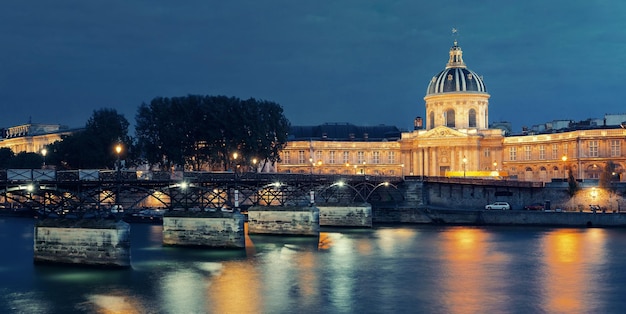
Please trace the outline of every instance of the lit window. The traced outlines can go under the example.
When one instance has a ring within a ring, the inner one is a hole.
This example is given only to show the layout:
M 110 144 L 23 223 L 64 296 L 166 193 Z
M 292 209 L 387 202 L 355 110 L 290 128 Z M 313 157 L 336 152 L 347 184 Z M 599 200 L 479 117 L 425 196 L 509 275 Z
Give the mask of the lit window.
M 589 157 L 598 157 L 598 142 L 597 140 L 593 140 L 588 142 L 589 148 Z
M 611 157 L 621 157 L 621 141 L 619 140 L 612 140 L 610 141 Z

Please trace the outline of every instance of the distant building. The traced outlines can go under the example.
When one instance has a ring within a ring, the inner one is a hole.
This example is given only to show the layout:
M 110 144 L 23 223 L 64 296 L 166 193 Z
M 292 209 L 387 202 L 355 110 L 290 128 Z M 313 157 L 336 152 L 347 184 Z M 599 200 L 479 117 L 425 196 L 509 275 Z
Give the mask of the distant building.
M 425 129 L 421 117 L 416 118 L 414 131 L 402 132 L 399 137 L 384 135 L 395 133 L 387 129 L 374 130 L 350 125 L 325 125 L 314 127 L 292 127 L 292 134 L 286 147 L 281 154 L 282 161 L 276 165 L 278 172 L 336 174 L 347 173 L 377 175 L 454 176 L 478 177 L 494 176 L 527 181 L 547 181 L 565 178 L 569 169 L 577 179 L 598 179 L 608 162 L 614 164 L 613 177 L 626 182 L 623 174 L 626 166 L 626 114 L 607 115 L 602 119 L 593 119 L 577 122 L 569 120 L 558 120 L 523 129 L 521 134 L 512 135 L 510 122 L 488 123 L 489 95 L 482 77 L 468 68 L 463 61 L 462 51 L 456 41 L 450 50 L 448 63 L 445 68 L 430 80 L 424 99 L 426 112 Z
M 9 148 L 16 154 L 23 152 L 29 152 L 39 153 L 45 146 L 55 142 L 61 140 L 63 136 L 68 135 L 76 131 L 69 129 L 65 126 L 54 124 L 43 124 L 30 123 L 2 129 L 2 136 L 0 139 L 0 148 Z

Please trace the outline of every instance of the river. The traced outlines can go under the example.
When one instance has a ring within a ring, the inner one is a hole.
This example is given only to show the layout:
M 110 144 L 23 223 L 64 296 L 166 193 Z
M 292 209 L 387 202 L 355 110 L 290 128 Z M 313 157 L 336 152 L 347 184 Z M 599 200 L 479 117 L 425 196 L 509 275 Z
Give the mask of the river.
M 377 226 L 371 229 L 323 229 L 319 237 L 248 236 L 245 250 L 198 249 L 161 246 L 161 225 L 131 224 L 131 269 L 111 270 L 33 264 L 33 220 L 21 218 L 0 219 L 0 313 L 410 313 L 623 313 L 626 309 L 626 230 L 589 228 L 489 227 L 406 225 Z

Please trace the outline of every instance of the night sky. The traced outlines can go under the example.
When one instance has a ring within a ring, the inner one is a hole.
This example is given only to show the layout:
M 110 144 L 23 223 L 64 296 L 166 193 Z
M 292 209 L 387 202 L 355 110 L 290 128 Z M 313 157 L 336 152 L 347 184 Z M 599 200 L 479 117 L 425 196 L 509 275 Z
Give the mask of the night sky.
M 406 129 L 411 128 L 414 116 L 425 116 L 423 99 L 430 79 L 445 67 L 450 47 L 457 38 L 468 67 L 483 77 L 490 95 L 489 122 L 510 121 L 514 130 L 558 119 L 580 120 L 603 117 L 605 113 L 626 113 L 623 93 L 626 85 L 626 2 L 621 0 L 591 1 L 568 0 L 484 1 L 384 1 L 350 0 L 333 1 L 253 0 L 118 1 L 80 0 L 3 0 L 0 4 L 0 128 L 27 123 L 55 123 L 76 127 L 83 126 L 95 109 L 114 108 L 134 124 L 137 106 L 158 96 L 221 95 L 273 101 L 283 106 L 286 116 L 293 125 L 314 125 L 329 122 L 348 122 L 359 125 L 393 125 Z M 452 28 L 459 30 L 453 37 Z

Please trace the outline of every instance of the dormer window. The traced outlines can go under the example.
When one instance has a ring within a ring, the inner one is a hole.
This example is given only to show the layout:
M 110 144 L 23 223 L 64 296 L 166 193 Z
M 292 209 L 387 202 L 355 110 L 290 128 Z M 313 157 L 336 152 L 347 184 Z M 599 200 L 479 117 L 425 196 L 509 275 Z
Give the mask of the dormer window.
M 470 72 L 467 76 L 468 79 L 471 80 L 473 79 L 473 76 Z
M 447 79 L 449 80 L 447 81 L 452 81 L 453 77 L 453 75 L 452 74 L 448 74 Z

